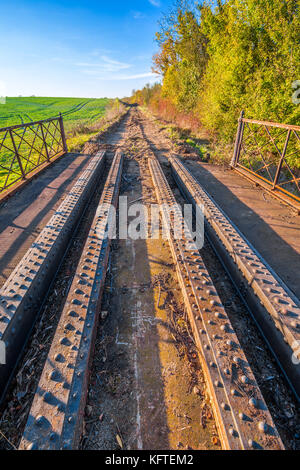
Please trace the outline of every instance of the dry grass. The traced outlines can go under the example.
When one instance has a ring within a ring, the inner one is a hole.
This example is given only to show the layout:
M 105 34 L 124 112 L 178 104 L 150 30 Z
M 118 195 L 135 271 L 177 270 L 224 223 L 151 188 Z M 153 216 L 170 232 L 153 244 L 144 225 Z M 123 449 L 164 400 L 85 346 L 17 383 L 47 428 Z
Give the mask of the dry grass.
M 196 117 L 190 114 L 180 113 L 176 110 L 175 106 L 171 104 L 168 100 L 161 99 L 152 104 L 147 108 L 143 108 L 145 112 L 152 116 L 160 126 L 168 130 L 169 136 L 173 142 L 185 142 L 198 150 L 200 156 L 205 155 L 208 151 L 210 163 L 221 165 L 229 165 L 233 154 L 234 144 L 228 144 L 219 141 L 217 136 L 207 131 Z

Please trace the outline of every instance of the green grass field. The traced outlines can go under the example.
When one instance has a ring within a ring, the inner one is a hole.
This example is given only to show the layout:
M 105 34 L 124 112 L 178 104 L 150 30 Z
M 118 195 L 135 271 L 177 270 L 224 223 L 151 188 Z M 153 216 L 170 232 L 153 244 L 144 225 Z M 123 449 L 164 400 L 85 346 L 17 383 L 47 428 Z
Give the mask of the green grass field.
M 103 115 L 110 100 L 106 98 L 95 99 L 71 98 L 26 97 L 7 97 L 6 104 L 0 105 L 0 128 L 49 118 L 57 116 L 62 113 L 65 125 L 67 131 L 79 123 L 90 124 L 100 119 Z
M 101 120 L 105 114 L 107 108 L 113 106 L 112 100 L 106 98 L 98 99 L 66 98 L 52 98 L 22 97 L 16 98 L 10 97 L 6 99 L 6 104 L 0 105 L 0 129 L 10 126 L 37 121 L 57 116 L 62 113 L 67 139 L 68 147 L 70 151 L 80 150 L 88 139 L 96 134 Z M 29 127 L 24 135 L 23 127 L 14 132 L 14 138 L 21 160 L 23 170 L 27 173 L 33 170 L 35 166 L 44 163 L 46 156 L 41 157 L 38 149 L 43 148 L 43 144 L 41 132 L 39 130 L 37 138 Z M 0 192 L 21 179 L 20 167 L 13 151 L 13 144 L 8 133 L 0 131 Z M 51 135 L 47 135 L 47 144 L 52 141 Z M 25 141 L 20 140 L 23 134 Z M 54 130 L 51 123 L 50 130 Z

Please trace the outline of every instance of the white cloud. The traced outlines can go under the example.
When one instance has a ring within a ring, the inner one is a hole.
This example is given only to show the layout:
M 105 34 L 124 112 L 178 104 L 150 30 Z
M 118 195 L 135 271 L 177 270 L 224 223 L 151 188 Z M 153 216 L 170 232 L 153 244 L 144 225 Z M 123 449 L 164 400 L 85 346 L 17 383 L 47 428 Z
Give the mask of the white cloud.
M 94 77 L 99 80 L 121 80 L 119 81 L 128 80 L 132 80 L 137 79 L 148 78 L 154 79 L 154 77 L 158 78 L 157 74 L 152 73 L 150 72 L 133 74 L 131 75 L 112 75 L 106 76 L 103 72 L 95 70 L 90 70 L 86 69 L 88 70 L 83 70 L 83 73 Z
M 133 14 L 133 18 L 136 19 L 142 19 L 146 18 L 146 15 L 139 11 L 134 11 Z
M 119 65 L 126 68 L 130 67 L 130 65 L 126 64 L 123 63 L 109 58 L 106 56 L 102 56 L 101 59 L 110 64 Z
M 161 0 L 149 0 L 149 1 L 152 5 L 156 7 L 160 7 L 161 6 L 160 1 Z
M 129 73 L 125 73 L 126 69 L 133 68 L 133 64 L 127 63 L 112 59 L 107 55 L 103 55 L 96 60 L 92 60 L 85 62 L 79 62 L 74 65 L 80 68 L 81 73 L 89 76 L 97 80 L 108 81 L 125 81 L 143 79 L 148 78 L 150 82 L 157 80 L 158 76 L 152 72 L 134 73 L 134 69 Z M 133 63 L 135 62 L 136 58 L 133 58 Z
M 82 67 L 89 67 L 96 68 L 100 71 L 107 72 L 117 72 L 121 70 L 127 69 L 131 67 L 131 64 L 125 63 L 118 61 L 112 59 L 106 56 L 101 56 L 100 58 L 101 62 L 80 62 L 76 64 L 77 66 Z
M 115 79 L 120 80 L 127 80 L 143 78 L 152 77 L 158 76 L 156 74 L 152 73 L 139 73 L 141 74 L 127 75 L 123 75 L 116 77 L 115 78 Z

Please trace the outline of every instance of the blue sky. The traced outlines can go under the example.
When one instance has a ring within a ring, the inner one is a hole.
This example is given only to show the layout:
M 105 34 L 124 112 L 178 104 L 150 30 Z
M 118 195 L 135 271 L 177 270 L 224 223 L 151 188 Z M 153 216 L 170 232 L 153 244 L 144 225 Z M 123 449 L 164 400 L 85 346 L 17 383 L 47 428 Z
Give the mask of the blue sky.
M 154 39 L 158 21 L 162 14 L 168 10 L 172 4 L 172 0 L 142 0 L 136 1 L 104 0 L 65 0 L 41 1 L 37 0 L 9 1 L 2 0 L 0 11 L 0 95 L 13 96 L 22 95 L 88 97 L 103 97 L 128 96 L 132 90 L 158 80 L 151 72 L 152 56 L 157 48 Z

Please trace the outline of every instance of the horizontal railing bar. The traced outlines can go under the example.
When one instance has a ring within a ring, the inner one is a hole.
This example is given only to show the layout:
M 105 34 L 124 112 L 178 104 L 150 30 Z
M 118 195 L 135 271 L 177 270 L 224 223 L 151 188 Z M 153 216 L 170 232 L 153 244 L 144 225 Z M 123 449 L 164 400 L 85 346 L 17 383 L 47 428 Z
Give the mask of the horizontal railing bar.
M 299 202 L 300 202 L 300 198 L 296 195 L 286 190 L 277 184 L 275 187 L 275 188 L 272 187 L 272 181 L 268 180 L 262 176 L 256 173 L 245 166 L 239 163 L 237 163 L 236 167 L 239 167 L 248 172 L 258 179 L 263 181 L 269 185 L 270 187 L 271 192 L 273 192 L 273 189 L 277 189 L 278 190 L 285 193 L 287 195 L 292 199 L 294 199 Z
M 3 132 L 15 129 L 22 128 L 31 127 L 38 124 L 41 124 L 53 121 L 56 121 L 60 119 L 60 118 L 58 115 L 57 117 L 53 117 L 46 119 L 32 122 L 28 123 L 20 124 L 17 125 L 0 128 L 0 132 Z
M 242 118 L 243 123 L 244 122 L 256 124 L 260 125 L 264 125 L 272 127 L 282 128 L 287 129 L 296 130 L 300 131 L 300 126 L 294 125 L 285 124 L 272 122 L 266 121 L 262 121 L 251 119 L 246 118 Z
M 297 131 L 300 132 L 300 126 L 245 118 L 243 110 L 238 121 L 238 130 L 235 143 L 234 153 L 231 162 L 231 167 L 241 174 L 262 187 L 276 197 L 295 208 L 300 216 L 300 197 L 293 192 L 283 188 L 282 185 L 294 184 L 299 192 L 299 179 L 294 172 L 295 169 L 291 167 L 288 161 L 288 157 L 296 154 L 298 151 L 287 152 L 287 148 L 290 140 L 290 136 L 294 134 L 296 138 L 300 141 Z M 261 150 L 264 147 L 271 142 L 280 156 L 278 163 L 272 162 L 266 162 Z M 254 135 L 259 129 L 249 128 L 249 123 L 265 128 L 269 138 L 268 142 L 260 146 L 256 140 Z M 282 129 L 287 132 L 284 148 L 281 153 L 278 147 L 276 141 L 284 132 L 280 132 L 278 136 L 272 136 L 269 131 L 270 127 Z M 245 139 L 244 132 L 245 122 L 251 134 L 246 138 L 246 142 L 250 137 L 254 139 L 256 146 L 253 150 L 248 151 L 245 147 Z M 256 170 L 252 167 L 251 159 L 258 151 L 264 165 Z M 284 181 L 280 181 L 283 170 L 284 163 L 292 176 L 292 180 Z M 275 177 L 272 176 L 269 169 L 273 165 L 277 167 Z M 241 162 L 241 158 L 246 158 L 251 168 L 249 168 Z M 268 173 L 269 179 L 258 173 L 265 169 Z M 243 149 L 244 155 L 240 156 Z

